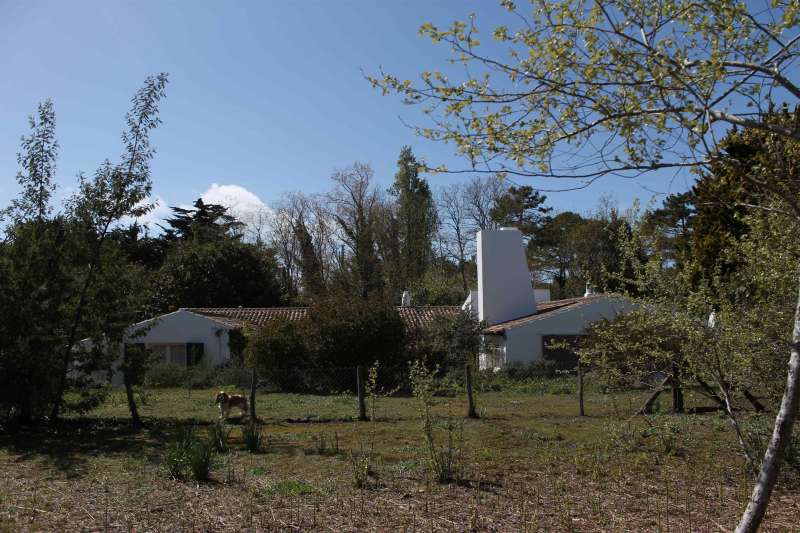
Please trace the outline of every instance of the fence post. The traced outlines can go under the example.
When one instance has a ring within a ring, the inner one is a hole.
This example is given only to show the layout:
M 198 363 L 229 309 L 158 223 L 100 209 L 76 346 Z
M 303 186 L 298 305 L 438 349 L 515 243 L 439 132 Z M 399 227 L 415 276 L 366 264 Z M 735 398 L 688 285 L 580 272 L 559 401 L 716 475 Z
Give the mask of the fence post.
M 577 367 L 578 381 L 579 416 L 585 416 L 584 405 L 584 378 L 582 365 L 579 359 Z
M 466 380 L 466 388 L 468 404 L 467 418 L 478 418 L 477 412 L 476 412 L 474 399 L 473 395 L 472 374 L 472 364 L 467 364 L 465 368 Z
M 358 420 L 363 421 L 367 420 L 366 407 L 364 370 L 362 366 L 358 365 L 356 369 L 357 371 L 357 385 L 358 407 L 359 411 Z
M 251 423 L 255 423 L 256 419 L 256 392 L 258 379 L 255 364 L 252 369 L 250 390 L 249 407 L 249 414 Z

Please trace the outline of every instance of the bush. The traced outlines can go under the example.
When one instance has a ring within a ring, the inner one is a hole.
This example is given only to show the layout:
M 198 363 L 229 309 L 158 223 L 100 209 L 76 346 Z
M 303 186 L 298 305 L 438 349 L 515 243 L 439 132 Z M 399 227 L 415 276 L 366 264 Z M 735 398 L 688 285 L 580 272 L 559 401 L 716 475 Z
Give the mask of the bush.
M 163 462 L 168 474 L 174 478 L 181 478 L 187 465 L 189 450 L 195 441 L 195 436 L 192 428 L 181 427 L 176 434 L 175 438 L 168 443 L 163 458 Z
M 229 441 L 231 430 L 225 426 L 224 421 L 217 421 L 209 427 L 208 436 L 209 441 L 217 453 L 226 453 L 229 448 Z
M 187 368 L 173 363 L 164 362 L 160 362 L 149 368 L 145 375 L 144 382 L 145 386 L 149 388 L 172 388 L 184 386 L 187 380 Z
M 255 453 L 262 451 L 263 441 L 262 426 L 256 422 L 250 422 L 242 428 L 242 436 L 246 447 L 250 452 Z
M 187 448 L 186 462 L 195 480 L 200 481 L 208 481 L 214 457 L 214 444 L 206 440 L 196 440 Z

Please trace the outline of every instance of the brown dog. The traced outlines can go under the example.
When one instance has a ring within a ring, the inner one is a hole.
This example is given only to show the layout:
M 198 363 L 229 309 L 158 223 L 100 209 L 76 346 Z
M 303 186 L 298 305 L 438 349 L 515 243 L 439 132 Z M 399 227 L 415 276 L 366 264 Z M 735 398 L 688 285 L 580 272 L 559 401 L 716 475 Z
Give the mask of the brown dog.
M 242 415 L 246 415 L 248 410 L 248 400 L 246 396 L 237 394 L 229 394 L 224 391 L 220 391 L 216 397 L 215 403 L 219 406 L 221 419 L 227 419 L 230 409 L 237 406 L 241 411 Z

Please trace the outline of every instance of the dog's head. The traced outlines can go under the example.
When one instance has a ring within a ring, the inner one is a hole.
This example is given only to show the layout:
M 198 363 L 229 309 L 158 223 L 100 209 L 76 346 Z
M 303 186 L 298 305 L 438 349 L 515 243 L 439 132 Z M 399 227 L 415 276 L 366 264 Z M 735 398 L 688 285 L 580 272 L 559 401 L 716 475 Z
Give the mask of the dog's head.
M 215 404 L 226 403 L 229 397 L 227 393 L 223 391 L 220 391 L 217 395 L 215 400 Z

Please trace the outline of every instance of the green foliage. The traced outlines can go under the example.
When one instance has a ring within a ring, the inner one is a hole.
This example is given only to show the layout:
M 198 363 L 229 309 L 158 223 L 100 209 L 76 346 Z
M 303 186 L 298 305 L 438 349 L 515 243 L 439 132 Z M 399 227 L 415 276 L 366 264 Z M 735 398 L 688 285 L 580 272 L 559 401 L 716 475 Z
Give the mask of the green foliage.
M 254 246 L 231 239 L 210 242 L 177 242 L 168 255 L 163 265 L 155 275 L 152 305 L 154 312 L 168 312 L 180 307 L 269 307 L 281 303 L 281 292 L 276 279 L 277 266 L 272 256 Z
M 170 476 L 176 479 L 182 477 L 188 465 L 188 461 L 189 451 L 194 444 L 196 440 L 194 429 L 190 427 L 182 426 L 177 431 L 174 437 L 167 445 L 162 460 L 165 468 Z
M 377 296 L 366 299 L 341 297 L 316 300 L 309 308 L 304 330 L 316 365 L 320 366 L 341 367 L 369 366 L 375 361 L 379 361 L 384 366 L 394 366 L 403 362 L 404 326 L 396 309 Z
M 512 186 L 496 200 L 495 204 L 490 211 L 490 216 L 497 225 L 502 227 L 509 226 L 515 227 L 521 231 L 523 235 L 529 238 L 536 235 L 549 220 L 548 214 L 553 208 L 543 207 L 546 197 L 528 185 L 518 186 Z
M 435 418 L 432 411 L 434 404 L 434 395 L 438 387 L 436 375 L 437 369 L 428 369 L 424 362 L 418 360 L 411 363 L 409 376 L 414 396 L 417 401 L 417 406 L 421 432 L 425 442 L 426 463 L 429 474 L 441 483 L 449 483 L 461 479 L 464 471 L 463 440 L 463 423 L 450 418 L 440 421 Z M 441 422 L 446 435 L 444 445 L 438 445 L 435 433 L 435 426 Z
M 428 362 L 439 365 L 454 365 L 461 367 L 468 363 L 477 365 L 477 359 L 481 344 L 481 332 L 483 328 L 483 324 L 473 319 L 469 313 L 463 312 L 457 314 L 438 317 L 425 326 L 411 333 L 412 342 L 409 350 L 414 357 L 426 357 Z
M 242 437 L 244 441 L 246 449 L 252 453 L 260 453 L 264 447 L 264 438 L 262 425 L 255 421 L 250 421 L 249 423 L 242 427 Z
M 432 255 L 431 245 L 437 226 L 437 215 L 431 192 L 426 180 L 418 175 L 422 166 L 415 158 L 410 147 L 406 146 L 401 151 L 398 161 L 398 169 L 390 192 L 397 200 L 397 234 L 399 253 L 398 277 L 396 287 L 401 289 L 407 289 L 421 280 L 430 264 Z
M 193 478 L 197 481 L 205 481 L 209 480 L 211 470 L 214 460 L 214 452 L 215 454 L 214 444 L 206 440 L 196 440 L 187 450 L 186 460 L 188 467 L 192 474 Z
M 223 421 L 220 420 L 213 423 L 208 430 L 208 439 L 214 450 L 218 453 L 227 453 L 229 446 L 229 442 L 231 433 L 231 429 L 227 427 Z
M 304 323 L 285 320 L 277 320 L 269 322 L 262 327 L 246 331 L 247 339 L 247 346 L 245 350 L 246 363 L 251 367 L 255 367 L 260 378 L 275 386 L 280 390 L 291 391 L 304 391 L 310 384 L 303 379 L 303 370 L 311 364 L 306 343 Z
M 215 242 L 238 236 L 244 224 L 228 214 L 228 207 L 216 204 L 207 204 L 199 197 L 194 203 L 194 209 L 189 209 L 178 207 L 172 207 L 173 217 L 166 220 L 168 227 L 164 229 L 164 238 L 169 241 L 179 240 L 184 241 L 192 241 L 196 243 Z
M 23 421 L 41 419 L 48 412 L 53 419 L 59 416 L 67 392 L 72 400 L 81 397 L 79 411 L 96 405 L 95 393 L 101 390 L 105 380 L 94 377 L 108 372 L 128 326 L 140 319 L 143 303 L 141 268 L 129 263 L 120 241 L 112 237 L 111 228 L 127 217 L 135 218 L 146 213 L 151 207 L 147 202 L 151 187 L 149 164 L 153 151 L 149 144 L 149 133 L 159 124 L 158 113 L 159 102 L 165 96 L 166 74 L 148 78 L 132 100 L 131 108 L 126 117 L 127 131 L 123 133 L 123 155 L 118 163 L 103 162 L 91 178 L 80 175 L 77 189 L 55 216 L 50 216 L 57 145 L 54 134 L 55 118 L 51 103 L 40 105 L 38 121 L 31 120 L 32 134 L 23 139 L 19 161 L 23 168 L 18 179 L 24 190 L 11 206 L 14 223 L 6 231 L 6 238 L 0 247 L 0 273 L 3 279 L 0 313 L 4 318 L 0 327 L 0 389 L 0 409 Z

